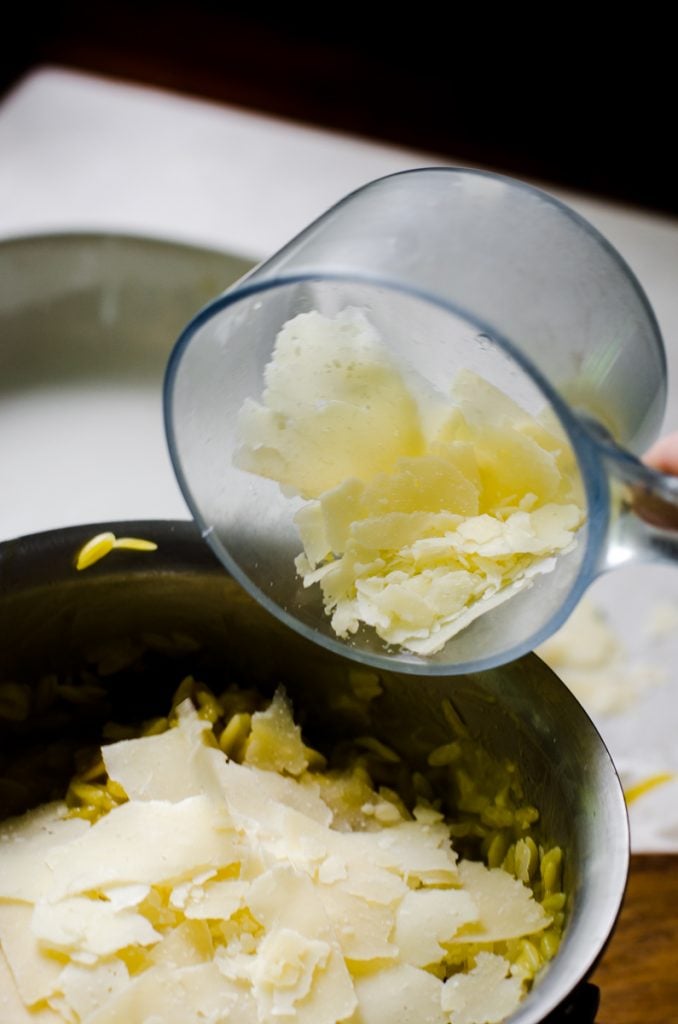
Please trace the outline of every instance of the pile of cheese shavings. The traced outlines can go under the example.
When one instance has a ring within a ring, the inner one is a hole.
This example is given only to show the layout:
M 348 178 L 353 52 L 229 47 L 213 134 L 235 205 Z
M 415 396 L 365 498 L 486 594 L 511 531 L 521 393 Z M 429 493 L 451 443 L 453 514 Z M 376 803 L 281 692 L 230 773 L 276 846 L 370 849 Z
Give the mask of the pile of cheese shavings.
M 332 319 L 315 312 L 299 315 L 282 327 L 266 372 L 262 403 L 246 400 L 239 415 L 240 445 L 233 460 L 238 467 L 279 482 L 286 494 L 310 499 L 295 517 L 304 549 L 295 564 L 307 587 L 319 582 L 334 631 L 342 638 L 356 632 L 362 622 L 374 628 L 382 640 L 424 656 L 433 654 L 474 619 L 530 585 L 534 575 L 553 570 L 556 556 L 570 550 L 584 518 L 582 491 L 575 458 L 559 426 L 531 416 L 506 395 L 470 371 L 458 372 L 450 399 L 436 393 L 410 371 L 407 383 L 375 330 L 361 311 L 349 307 Z
M 580 602 L 562 628 L 535 651 L 559 676 L 591 715 L 610 715 L 622 713 L 633 707 L 646 692 L 665 681 L 666 674 L 663 669 L 648 662 L 633 662 L 620 636 L 608 622 L 602 609 L 585 597 Z
M 374 791 L 372 806 L 364 808 L 373 830 L 350 831 L 335 815 L 307 761 L 309 754 L 281 691 L 266 710 L 253 714 L 247 750 L 258 763 L 237 764 L 215 746 L 210 724 L 200 718 L 190 700 L 179 705 L 177 727 L 161 734 L 118 742 L 101 749 L 108 777 L 129 799 L 93 821 L 68 816 L 64 803 L 52 804 L 0 825 L 0 1018 L 16 1024 L 32 1021 L 78 1024 L 199 1024 L 265 1024 L 277 1018 L 295 1024 L 493 1024 L 510 1016 L 524 993 L 530 971 L 493 952 L 493 943 L 538 941 L 552 920 L 528 887 L 504 870 L 462 860 L 452 851 L 449 825 L 431 805 L 418 804 L 410 816 L 394 803 L 385 826 L 369 813 L 384 800 Z

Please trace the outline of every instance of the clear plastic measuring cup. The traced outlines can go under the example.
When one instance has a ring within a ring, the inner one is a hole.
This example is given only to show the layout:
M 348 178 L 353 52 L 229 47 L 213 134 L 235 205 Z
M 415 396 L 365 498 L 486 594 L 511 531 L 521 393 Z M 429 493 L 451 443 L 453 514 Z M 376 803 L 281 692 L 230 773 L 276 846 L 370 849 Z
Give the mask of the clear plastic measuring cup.
M 166 429 L 175 473 L 194 517 L 221 562 L 261 603 L 291 627 L 331 649 L 376 667 L 439 675 L 475 671 L 506 662 L 537 646 L 561 625 L 596 575 L 633 560 L 675 559 L 678 555 L 678 482 L 647 469 L 637 458 L 658 435 L 666 398 L 666 363 L 660 332 L 649 303 L 632 271 L 607 241 L 579 215 L 544 192 L 500 175 L 452 168 L 430 168 L 401 173 L 369 183 L 337 204 L 277 253 L 201 311 L 185 329 L 170 359 L 165 384 Z M 575 454 L 586 500 L 586 520 L 573 550 L 557 559 L 554 571 L 534 578 L 533 585 L 478 618 L 426 659 L 397 647 L 388 647 L 369 626 L 342 640 L 334 633 L 317 587 L 305 588 L 293 565 L 302 545 L 293 518 L 300 505 L 273 481 L 234 466 L 238 413 L 247 398 L 259 400 L 277 334 L 285 321 L 313 309 L 332 316 L 349 306 L 363 309 L 394 355 L 437 388 L 446 388 L 459 368 L 472 369 L 531 412 L 548 407 L 558 420 Z

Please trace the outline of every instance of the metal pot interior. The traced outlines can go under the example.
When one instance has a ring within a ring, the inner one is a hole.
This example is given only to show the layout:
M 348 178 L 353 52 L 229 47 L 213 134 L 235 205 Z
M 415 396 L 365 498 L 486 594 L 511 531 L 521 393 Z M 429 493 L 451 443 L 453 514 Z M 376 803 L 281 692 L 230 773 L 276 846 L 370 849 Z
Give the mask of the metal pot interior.
M 481 674 L 445 678 L 377 673 L 344 660 L 285 628 L 247 595 L 214 559 L 192 524 L 147 522 L 75 527 L 0 544 L 0 681 L 28 685 L 32 696 L 24 717 L 0 718 L 0 819 L 63 793 L 74 766 L 66 750 L 85 743 L 98 744 L 105 721 L 137 721 L 165 712 L 174 688 L 189 673 L 220 690 L 228 681 L 270 692 L 283 682 L 309 739 L 323 749 L 344 735 L 370 733 L 395 748 L 402 757 L 424 769 L 430 748 L 450 740 L 449 727 L 440 707 L 446 697 L 472 736 L 490 752 L 517 764 L 527 800 L 540 809 L 540 837 L 565 850 L 565 889 L 569 893 L 568 926 L 560 951 L 513 1019 L 518 1024 L 534 1024 L 559 1005 L 592 970 L 614 926 L 624 892 L 629 856 L 627 823 L 623 795 L 609 755 L 586 714 L 564 685 L 535 655 Z M 117 551 L 81 574 L 75 571 L 74 558 L 81 545 L 100 529 L 156 540 L 159 550 L 151 554 Z M 96 671 L 107 691 L 92 702 L 61 701 L 40 709 L 40 680 L 55 672 L 62 680 L 84 668 Z M 359 697 L 367 672 L 380 687 L 380 695 L 368 701 Z

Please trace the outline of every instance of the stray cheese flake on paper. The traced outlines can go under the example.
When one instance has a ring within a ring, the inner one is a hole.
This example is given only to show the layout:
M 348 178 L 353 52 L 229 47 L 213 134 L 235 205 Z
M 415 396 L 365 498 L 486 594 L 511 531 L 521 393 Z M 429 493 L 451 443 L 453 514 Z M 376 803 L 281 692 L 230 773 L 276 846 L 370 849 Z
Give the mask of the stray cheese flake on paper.
M 189 700 L 177 707 L 177 727 L 166 734 L 119 742 L 103 750 L 105 766 L 130 798 L 90 823 L 67 817 L 64 804 L 54 804 L 3 824 L 0 833 L 0 878 L 7 862 L 9 882 L 0 895 L 0 1007 L 3 1021 L 72 1024 L 265 1024 L 278 1020 L 301 1024 L 482 1024 L 511 1011 L 525 990 L 526 971 L 507 977 L 510 964 L 500 956 L 476 952 L 473 946 L 539 934 L 551 921 L 528 888 L 505 871 L 458 859 L 443 815 L 425 802 L 410 812 L 374 789 L 367 775 L 357 784 L 308 772 L 308 752 L 282 689 L 264 712 L 255 713 L 240 765 L 209 744 L 209 733 Z M 339 813 L 341 799 L 357 803 L 357 818 L 368 830 L 351 830 Z M 376 750 L 392 765 L 400 765 L 399 755 L 373 739 L 362 737 L 360 750 Z M 459 968 L 466 960 L 475 964 L 470 973 Z
M 265 387 L 260 404 L 248 398 L 241 410 L 238 425 L 240 443 L 233 460 L 238 467 L 279 482 L 285 493 L 308 499 L 294 517 L 304 550 L 295 563 L 306 587 L 318 584 L 335 633 L 345 638 L 367 624 L 386 642 L 428 657 L 474 620 L 527 587 L 535 575 L 553 571 L 556 556 L 570 551 L 584 519 L 584 498 L 575 457 L 559 425 L 532 416 L 496 388 L 466 369 L 457 374 L 450 397 L 439 395 L 421 381 L 415 395 L 416 373 L 408 370 L 408 383 L 364 313 L 349 307 L 330 319 L 316 311 L 298 315 L 282 327 L 265 372 Z

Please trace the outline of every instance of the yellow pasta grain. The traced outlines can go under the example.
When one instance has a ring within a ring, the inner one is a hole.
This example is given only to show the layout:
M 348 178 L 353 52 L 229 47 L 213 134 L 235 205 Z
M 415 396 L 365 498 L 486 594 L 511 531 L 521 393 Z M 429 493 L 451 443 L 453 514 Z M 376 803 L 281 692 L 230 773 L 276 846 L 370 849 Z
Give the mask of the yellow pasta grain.
M 400 756 L 384 743 L 372 736 L 363 736 L 355 739 L 354 744 L 375 754 L 384 761 L 391 763 L 397 763 L 401 761 Z
M 487 806 L 481 812 L 481 819 L 482 823 L 492 828 L 500 829 L 510 827 L 514 822 L 514 813 L 510 810 L 506 808 L 494 806 Z
M 109 779 L 108 780 L 105 787 L 108 793 L 118 802 L 122 803 L 128 800 L 127 794 L 123 787 L 116 781 Z
M 441 702 L 441 708 L 445 718 L 453 733 L 458 736 L 466 738 L 469 734 L 467 729 L 460 716 L 448 698 L 444 698 Z
M 89 540 L 80 550 L 76 559 L 76 568 L 79 572 L 89 567 L 108 555 L 114 548 L 139 551 L 157 551 L 157 543 L 145 539 L 129 537 L 116 538 L 112 532 L 107 531 L 99 534 Z
M 323 771 L 327 766 L 327 760 L 322 753 L 304 744 L 303 749 L 303 753 L 308 762 L 308 770 L 313 771 Z
M 515 876 L 525 884 L 529 884 L 535 873 L 539 862 L 539 856 L 536 844 L 532 838 L 528 837 L 519 839 L 516 843 L 515 850 Z
M 415 770 L 412 774 L 412 784 L 415 794 L 430 802 L 434 800 L 434 791 L 430 781 L 424 774 Z
M 519 944 L 520 946 L 520 953 L 515 959 L 514 963 L 525 971 L 528 977 L 533 977 L 542 965 L 542 958 L 538 949 L 529 939 L 522 939 Z
M 392 803 L 388 801 L 381 801 L 374 806 L 374 817 L 379 823 L 387 825 L 402 821 L 402 817 L 397 807 Z
M 462 749 L 461 744 L 457 741 L 453 741 L 437 747 L 430 752 L 428 756 L 428 764 L 432 767 L 443 767 L 452 764 L 460 759 L 462 754 Z
M 246 712 L 241 712 L 233 714 L 219 737 L 219 746 L 222 751 L 231 757 L 236 750 L 242 744 L 249 734 L 251 727 L 251 715 Z
M 626 790 L 625 791 L 625 797 L 627 805 L 629 805 L 642 796 L 656 787 L 664 783 L 672 780 L 674 776 L 672 774 L 663 772 L 652 775 Z
M 547 895 L 542 901 L 542 906 L 546 912 L 552 915 L 563 910 L 566 900 L 565 893 L 560 892 Z
M 222 710 L 221 706 L 214 695 L 209 690 L 201 690 L 196 695 L 198 707 L 198 714 L 201 719 L 209 722 L 214 725 L 222 715 Z
M 541 860 L 540 870 L 545 895 L 560 891 L 561 878 L 562 851 L 559 847 L 555 847 L 545 853 Z
M 537 809 L 531 806 L 524 806 L 517 809 L 514 814 L 514 824 L 522 831 L 527 831 L 539 818 L 539 813 Z
M 169 726 L 169 721 L 167 717 L 158 717 L 148 721 L 144 725 L 141 735 L 147 737 L 161 734 L 168 730 Z
M 112 547 L 120 549 L 139 551 L 153 551 L 157 550 L 158 546 L 155 542 L 140 538 L 128 537 L 116 538 Z
M 111 532 L 103 532 L 90 539 L 79 551 L 76 562 L 76 570 L 80 571 L 89 567 L 107 555 L 113 549 L 115 542 L 115 535 Z
M 542 934 L 539 943 L 539 950 L 542 957 L 547 961 L 551 960 L 557 952 L 560 944 L 560 935 L 553 929 L 549 929 Z
M 487 849 L 487 863 L 490 868 L 500 867 L 508 851 L 509 840 L 506 832 L 497 832 L 493 837 Z

